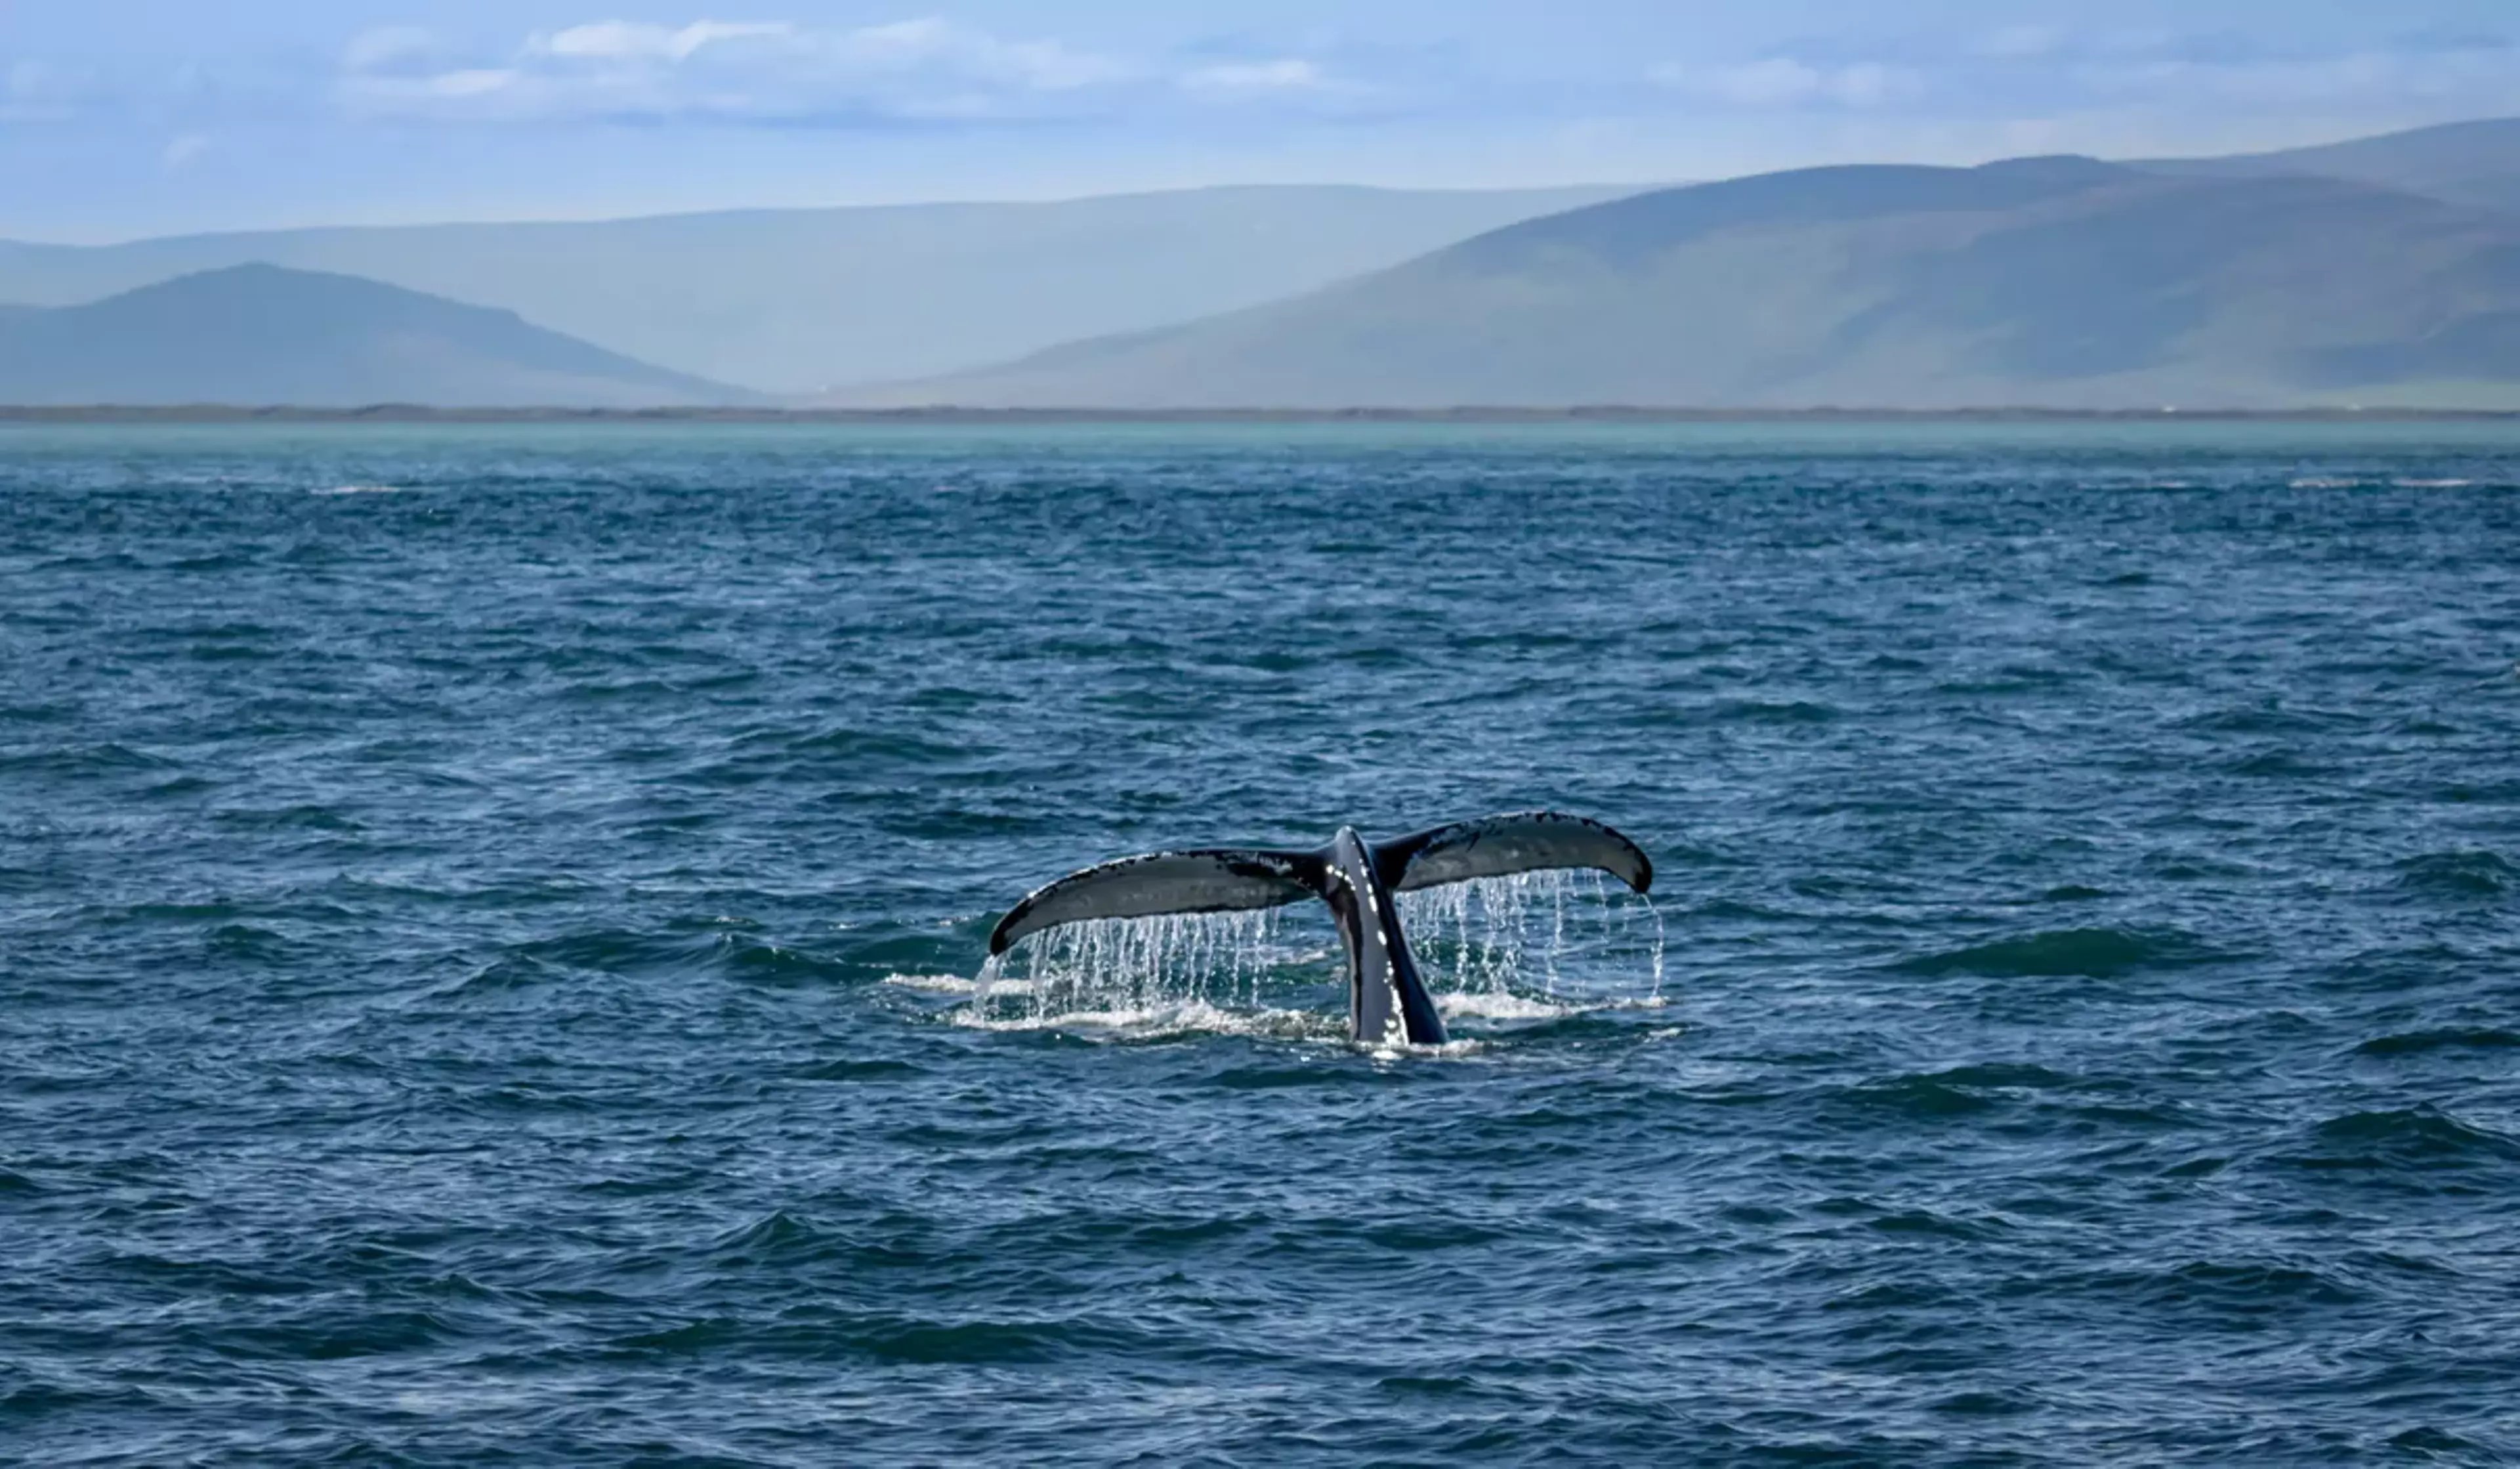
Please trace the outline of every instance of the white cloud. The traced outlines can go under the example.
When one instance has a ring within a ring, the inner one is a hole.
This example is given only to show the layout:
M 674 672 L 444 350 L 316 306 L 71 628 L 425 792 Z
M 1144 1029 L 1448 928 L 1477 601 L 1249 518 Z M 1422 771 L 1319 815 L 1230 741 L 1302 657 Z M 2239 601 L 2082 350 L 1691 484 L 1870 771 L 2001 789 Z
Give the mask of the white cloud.
M 767 124 L 981 119 L 1034 115 L 1061 110 L 1060 99 L 1129 78 L 1128 68 L 1053 40 L 1006 38 L 950 21 L 928 18 L 855 28 L 811 27 L 784 23 L 700 20 L 677 26 L 606 19 L 529 36 L 510 54 L 413 69 L 408 37 L 353 48 L 339 89 L 351 111 L 365 115 L 459 121 L 501 122 L 672 118 Z
M 176 136 L 167 143 L 162 155 L 163 165 L 170 170 L 181 168 L 211 147 L 212 139 L 202 133 L 187 133 Z
M 677 63 L 686 61 L 706 47 L 727 42 L 793 36 L 795 28 L 784 23 L 724 23 L 704 20 L 676 28 L 651 23 L 609 21 L 575 26 L 530 40 L 527 48 L 554 56 L 605 61 L 663 60 Z
M 1748 109 L 1778 109 L 1822 106 L 1864 108 L 1904 100 L 1924 90 L 1924 78 L 1912 70 L 1873 61 L 1825 66 L 1780 56 L 1732 67 L 1701 69 L 1669 66 L 1656 68 L 1648 74 L 1660 85 L 1718 103 Z
M 1182 78 L 1184 88 L 1197 92 L 1248 95 L 1319 90 L 1328 85 L 1328 77 L 1316 63 L 1299 59 L 1279 60 L 1213 66 L 1192 71 Z

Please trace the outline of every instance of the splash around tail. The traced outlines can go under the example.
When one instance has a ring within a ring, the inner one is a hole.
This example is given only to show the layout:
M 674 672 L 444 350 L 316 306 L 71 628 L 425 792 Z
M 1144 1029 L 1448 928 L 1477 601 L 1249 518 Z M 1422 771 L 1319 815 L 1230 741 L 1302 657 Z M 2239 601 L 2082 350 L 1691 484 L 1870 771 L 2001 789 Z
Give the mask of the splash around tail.
M 1077 872 L 1038 890 L 1009 911 L 990 937 L 992 961 L 1029 935 L 1089 921 L 1191 914 L 1267 911 L 1315 897 L 1329 905 L 1348 958 L 1351 1039 L 1370 1045 L 1441 1046 L 1449 1037 L 1405 934 L 1398 894 L 1547 870 L 1587 869 L 1607 873 L 1641 895 L 1652 885 L 1652 862 L 1637 844 L 1601 822 L 1552 812 L 1529 812 L 1458 823 L 1376 844 L 1343 827 L 1328 846 L 1311 851 L 1237 849 L 1168 851 L 1120 859 Z

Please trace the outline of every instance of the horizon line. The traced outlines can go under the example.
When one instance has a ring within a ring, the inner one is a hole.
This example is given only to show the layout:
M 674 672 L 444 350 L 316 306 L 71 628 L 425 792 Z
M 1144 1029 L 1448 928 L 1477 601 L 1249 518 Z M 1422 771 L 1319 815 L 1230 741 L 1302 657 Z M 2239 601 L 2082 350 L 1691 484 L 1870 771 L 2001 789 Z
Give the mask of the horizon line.
M 0 424 L 486 424 L 584 423 L 855 424 L 1073 424 L 1608 423 L 1959 422 L 2520 422 L 2520 409 L 2321 406 L 2272 408 L 2203 407 L 2068 408 L 2028 405 L 1926 409 L 1822 405 L 1784 408 L 1659 407 L 1610 404 L 1562 407 L 1469 405 L 1446 408 L 1352 407 L 1329 409 L 1217 407 L 1172 409 L 920 407 L 897 408 L 652 407 L 438 407 L 415 404 L 380 404 L 352 407 L 196 404 L 0 405 Z

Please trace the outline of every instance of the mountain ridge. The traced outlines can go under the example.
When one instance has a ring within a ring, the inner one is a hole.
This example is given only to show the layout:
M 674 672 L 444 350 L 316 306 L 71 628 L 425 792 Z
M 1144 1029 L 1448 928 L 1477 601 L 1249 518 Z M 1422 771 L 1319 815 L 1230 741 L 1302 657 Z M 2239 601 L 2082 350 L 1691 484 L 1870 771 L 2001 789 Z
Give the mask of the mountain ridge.
M 2315 175 L 2186 178 L 2086 159 L 2014 160 L 1966 170 L 1882 165 L 1802 170 L 1649 194 L 1514 225 L 1307 297 L 1161 331 L 1067 344 L 998 368 L 833 399 L 862 406 L 1154 408 L 1635 404 L 1731 408 L 1839 406 L 1888 409 L 2324 406 L 2362 393 L 2404 406 L 2493 407 L 2519 400 L 2520 340 L 2520 220 L 2409 193 Z
M 1359 186 L 1237 186 L 1013 204 L 964 203 L 661 214 L 614 220 L 328 227 L 170 237 L 93 247 L 0 242 L 0 298 L 52 306 L 82 303 L 182 274 L 253 261 L 358 277 L 522 314 L 537 323 L 636 359 L 762 391 L 788 392 L 977 366 L 1102 331 L 1165 325 L 1301 293 L 1519 219 L 1631 191 L 1615 185 L 1495 191 L 1375 189 Z
M 2187 175 L 2229 177 L 2312 174 L 2399 189 L 2471 207 L 2520 212 L 2520 118 L 2489 118 L 2448 123 L 2312 146 L 2214 158 L 2152 160 L 2134 165 L 2147 170 Z
M 434 402 L 469 406 L 635 406 L 754 402 L 759 395 L 646 364 L 531 324 L 511 311 L 472 305 L 353 277 L 251 263 L 178 277 L 82 305 L 0 311 L 0 402 L 35 407 L 91 404 L 285 404 L 314 407 Z

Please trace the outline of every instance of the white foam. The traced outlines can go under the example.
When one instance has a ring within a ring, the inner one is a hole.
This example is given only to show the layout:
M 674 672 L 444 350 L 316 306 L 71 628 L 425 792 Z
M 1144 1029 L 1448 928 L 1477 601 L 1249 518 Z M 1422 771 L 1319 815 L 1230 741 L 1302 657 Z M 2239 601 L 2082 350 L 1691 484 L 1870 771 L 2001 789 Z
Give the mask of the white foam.
M 389 494 L 407 492 L 403 486 L 380 484 L 349 484 L 310 490 L 312 494 L 320 496 L 336 496 L 369 494 Z
M 1290 1039 L 1323 1039 L 1338 1037 L 1342 1029 L 1334 1019 L 1315 1011 L 1272 1009 L 1241 1010 L 1222 1008 L 1202 1001 L 1130 1009 L 1088 1010 L 994 1017 L 970 1006 L 954 1013 L 955 1025 L 985 1031 L 1018 1033 L 1056 1031 L 1102 1040 L 1151 1040 L 1189 1034 L 1217 1034 Z
M 1374 1059 L 1394 1061 L 1406 1059 L 1461 1059 L 1481 1054 L 1492 1048 L 1490 1042 L 1480 1039 L 1461 1038 L 1450 1040 L 1441 1045 L 1430 1046 L 1396 1043 L 1358 1047 Z
M 1659 993 L 1581 1002 L 1543 998 L 1511 991 L 1443 992 L 1434 996 L 1439 1011 L 1448 1018 L 1498 1021 L 1542 1021 L 1567 1019 L 1583 1015 L 1660 1010 L 1672 1004 L 1669 998 Z
M 944 994 L 976 995 L 984 992 L 999 993 L 1027 993 L 1030 987 L 1027 981 L 998 979 L 993 982 L 954 975 L 921 975 L 897 973 L 885 976 L 880 983 L 908 989 Z
M 1440 993 L 1434 996 L 1439 1011 L 1448 1018 L 1524 1021 L 1565 1019 L 1584 1013 L 1589 1007 L 1536 998 L 1509 991 L 1492 991 Z

